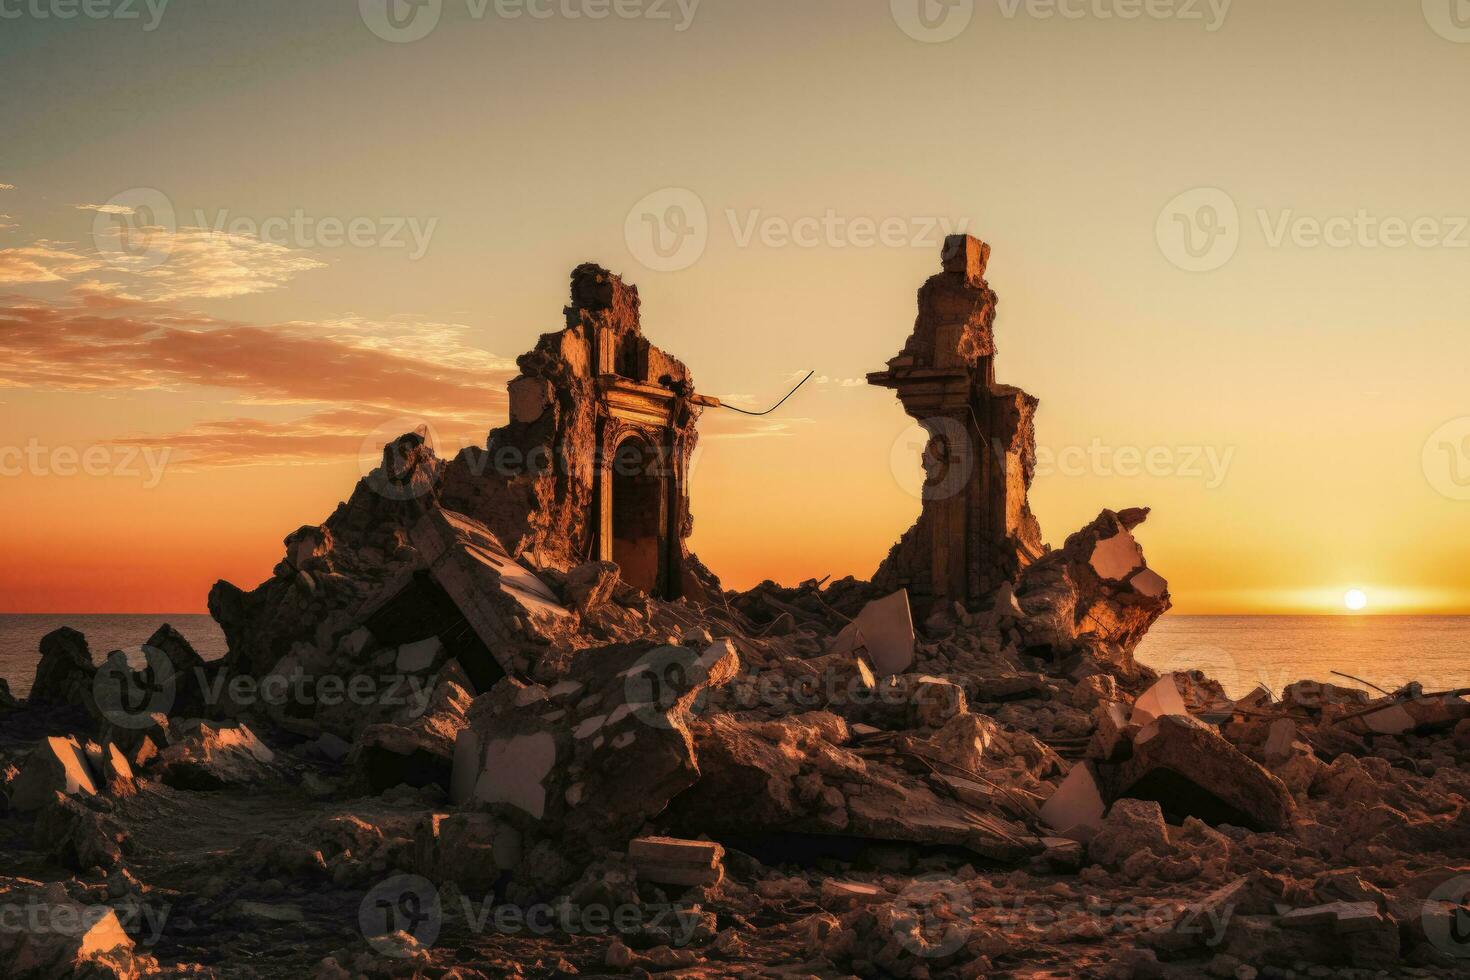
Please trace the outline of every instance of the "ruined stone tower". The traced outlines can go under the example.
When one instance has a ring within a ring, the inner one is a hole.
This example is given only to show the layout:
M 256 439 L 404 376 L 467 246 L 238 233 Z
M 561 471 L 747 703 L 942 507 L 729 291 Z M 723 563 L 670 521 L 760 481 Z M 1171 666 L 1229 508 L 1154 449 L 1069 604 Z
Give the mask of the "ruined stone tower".
M 700 412 L 719 401 L 697 394 L 688 367 L 653 344 L 642 334 L 638 289 L 600 266 L 585 264 L 573 270 L 565 329 L 542 336 L 535 349 L 518 358 L 521 374 L 509 383 L 510 423 L 490 433 L 485 450 L 469 450 L 449 466 L 444 483 L 444 504 L 483 521 L 515 556 L 526 555 L 536 566 L 569 568 L 590 560 L 616 561 L 624 581 L 654 596 L 703 598 L 713 578 L 688 551 L 686 543 L 692 529 L 687 481 Z
M 990 246 L 965 234 L 946 238 L 940 273 L 930 278 L 918 292 L 918 320 L 902 352 L 888 362 L 888 370 L 867 375 L 870 384 L 895 389 L 906 411 L 930 436 L 922 458 L 926 477 L 920 518 L 893 548 L 875 576 L 874 583 L 885 588 L 907 587 L 920 614 L 944 601 L 975 602 L 989 596 L 1003 582 L 1011 581 L 1043 552 L 1039 525 L 1029 509 L 1027 494 L 1035 469 L 1034 414 L 1039 401 L 1019 388 L 995 383 L 993 326 L 997 299 L 984 278 Z

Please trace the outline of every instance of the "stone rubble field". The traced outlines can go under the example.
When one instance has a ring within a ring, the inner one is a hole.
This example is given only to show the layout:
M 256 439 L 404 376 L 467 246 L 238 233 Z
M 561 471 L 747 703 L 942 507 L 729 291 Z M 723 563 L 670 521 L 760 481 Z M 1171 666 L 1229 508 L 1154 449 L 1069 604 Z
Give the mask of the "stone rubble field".
M 231 652 L 207 663 L 168 625 L 132 661 L 121 651 L 99 658 L 73 629 L 45 637 L 28 699 L 0 698 L 0 973 L 17 978 L 901 977 L 1470 977 L 1470 701 L 1416 686 L 1381 695 L 1309 680 L 1235 699 L 1201 672 L 1156 675 L 1132 654 L 1170 602 L 1166 581 L 1148 566 L 1136 535 L 1147 510 L 1107 511 L 1050 549 L 1025 501 L 1035 464 L 1032 396 L 993 380 L 995 296 L 984 279 L 988 246 L 956 235 L 921 293 L 913 336 L 873 383 L 891 388 L 931 435 L 923 513 L 872 577 L 728 591 L 691 552 L 687 468 L 700 416 L 720 401 L 696 394 L 686 366 L 643 339 L 636 288 L 594 265 L 575 269 L 566 329 L 544 336 L 510 385 L 510 421 L 479 447 L 442 460 L 421 434 L 405 434 L 324 524 L 294 531 L 271 578 L 250 592 L 221 581 L 209 597 Z M 640 468 L 625 480 L 618 454 L 637 450 Z

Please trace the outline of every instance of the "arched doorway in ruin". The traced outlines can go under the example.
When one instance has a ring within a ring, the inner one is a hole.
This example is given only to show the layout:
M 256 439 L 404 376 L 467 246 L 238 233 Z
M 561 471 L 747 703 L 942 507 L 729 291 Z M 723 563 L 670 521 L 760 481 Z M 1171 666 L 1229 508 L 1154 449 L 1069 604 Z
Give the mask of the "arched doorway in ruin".
M 669 511 L 668 481 L 663 460 L 653 443 L 641 434 L 630 434 L 619 442 L 611 460 L 609 486 L 611 493 L 611 559 L 620 566 L 622 580 L 651 595 L 666 595 Z

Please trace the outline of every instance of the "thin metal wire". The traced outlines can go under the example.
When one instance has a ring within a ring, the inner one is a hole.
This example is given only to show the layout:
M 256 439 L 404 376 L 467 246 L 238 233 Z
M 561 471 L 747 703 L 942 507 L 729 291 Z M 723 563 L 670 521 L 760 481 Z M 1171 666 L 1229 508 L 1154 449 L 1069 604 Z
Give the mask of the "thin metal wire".
M 783 398 L 770 408 L 762 412 L 755 412 L 742 409 L 722 402 L 720 407 L 728 409 L 743 414 L 756 417 L 768 415 L 775 411 L 791 397 L 814 376 L 816 370 L 812 370 Z

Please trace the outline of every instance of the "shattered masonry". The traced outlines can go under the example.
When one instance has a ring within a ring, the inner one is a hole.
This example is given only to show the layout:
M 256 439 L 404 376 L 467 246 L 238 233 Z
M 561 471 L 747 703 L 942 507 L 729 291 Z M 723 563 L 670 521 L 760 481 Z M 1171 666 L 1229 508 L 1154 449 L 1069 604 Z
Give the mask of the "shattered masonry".
M 424 975 L 553 977 L 681 970 L 687 976 L 790 975 L 922 978 L 1036 975 L 1143 976 L 1370 975 L 1412 964 L 1434 976 L 1454 974 L 1470 885 L 1470 701 L 1412 686 L 1381 698 L 1307 681 L 1234 700 L 1202 673 L 1158 675 L 1134 660 L 1134 648 L 1171 601 L 1134 535 L 1147 509 L 1107 510 L 1052 550 L 1028 507 L 1037 399 L 994 380 L 996 296 L 984 279 L 989 247 L 955 235 L 919 296 L 919 315 L 905 348 L 869 381 L 891 389 L 929 434 L 922 511 L 872 579 L 726 590 L 690 551 L 688 467 L 701 411 L 720 404 L 696 393 L 687 368 L 642 337 L 637 290 L 596 265 L 574 269 L 565 329 L 543 336 L 509 387 L 511 420 L 478 446 L 442 461 L 419 434 L 401 436 L 324 524 L 294 531 L 271 578 L 251 592 L 218 582 L 209 603 L 230 644 L 225 661 L 208 665 L 167 625 L 152 637 L 145 672 L 114 651 L 99 667 L 80 632 L 48 634 L 27 704 L 0 690 L 0 827 L 26 822 L 25 834 L 0 834 L 0 861 L 75 873 L 66 884 L 0 875 L 0 899 L 62 907 L 167 894 L 189 912 L 161 945 L 143 953 L 112 913 L 80 936 L 0 928 L 0 956 L 17 976 L 150 976 L 214 936 L 238 958 L 328 980 Z M 456 896 L 577 915 L 631 908 L 633 925 L 526 936 L 472 930 L 452 914 L 368 928 L 382 888 L 406 875 L 426 883 L 414 907 Z M 406 698 L 245 700 L 233 682 L 304 684 L 320 678 L 392 681 Z M 338 903 L 366 910 L 355 933 Z M 675 907 L 681 929 L 657 917 Z

